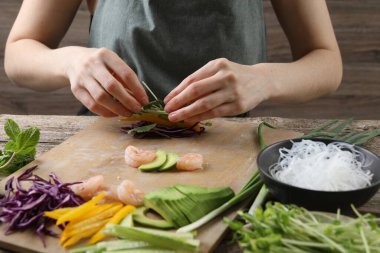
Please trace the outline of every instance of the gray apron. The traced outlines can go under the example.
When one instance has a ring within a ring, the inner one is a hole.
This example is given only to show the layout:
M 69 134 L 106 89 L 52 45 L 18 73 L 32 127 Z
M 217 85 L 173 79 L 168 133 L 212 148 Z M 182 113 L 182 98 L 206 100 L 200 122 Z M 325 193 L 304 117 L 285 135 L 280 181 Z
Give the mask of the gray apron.
M 263 12 L 262 0 L 99 0 L 92 21 L 90 32 L 89 47 L 105 47 L 117 53 L 136 73 L 141 81 L 145 81 L 158 97 L 162 99 L 185 78 L 211 60 L 223 57 L 238 63 L 250 65 L 266 61 L 265 26 Z

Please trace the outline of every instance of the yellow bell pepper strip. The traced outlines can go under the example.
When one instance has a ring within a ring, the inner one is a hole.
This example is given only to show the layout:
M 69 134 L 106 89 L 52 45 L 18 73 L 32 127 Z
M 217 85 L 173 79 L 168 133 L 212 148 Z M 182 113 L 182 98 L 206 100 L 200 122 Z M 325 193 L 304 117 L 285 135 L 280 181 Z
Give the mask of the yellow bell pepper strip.
M 97 222 L 92 223 L 85 226 L 68 231 L 63 236 L 63 232 L 62 235 L 62 240 L 60 237 L 60 243 L 62 244 L 68 239 L 76 236 L 87 232 L 88 231 L 93 231 L 95 228 L 99 230 L 99 229 L 103 228 L 105 224 L 110 221 L 111 217 L 107 219 L 101 220 Z M 88 236 L 88 237 L 92 235 L 92 234 Z M 95 231 L 93 234 L 96 233 Z
M 66 228 L 68 228 L 71 226 L 72 226 L 77 223 L 92 217 L 98 215 L 98 214 L 107 210 L 117 205 L 121 205 L 120 204 L 118 201 L 117 203 L 113 203 L 107 204 L 97 205 L 93 206 L 92 210 L 83 215 L 71 220 L 70 221 Z
M 57 220 L 56 225 L 59 225 L 71 220 L 75 219 L 91 211 L 94 206 L 105 197 L 105 193 L 100 193 L 89 201 L 76 208 L 69 212 L 63 215 Z
M 82 229 L 80 228 L 90 226 L 94 223 L 96 223 L 110 217 L 119 210 L 122 206 L 123 205 L 119 202 L 116 203 L 99 205 L 100 206 L 93 206 L 94 210 L 88 213 L 93 214 L 92 216 L 87 215 L 83 215 L 88 218 L 80 217 L 79 216 L 76 220 L 70 221 L 63 231 L 60 238 L 60 242 L 61 244 L 70 237 L 72 236 L 72 231 L 75 230 Z M 107 211 L 109 212 L 100 217 L 96 215 L 98 215 L 103 213 Z
M 122 219 L 135 210 L 135 207 L 131 205 L 126 205 L 128 206 L 125 206 L 121 209 L 110 219 L 108 223 L 103 226 L 96 234 L 92 236 L 88 243 L 89 244 L 94 244 L 98 242 L 106 237 L 106 235 L 102 233 L 103 229 L 109 224 L 119 224 Z
M 46 211 L 44 212 L 44 216 L 48 217 L 52 219 L 56 220 L 61 216 L 64 214 L 65 214 L 70 211 L 71 211 L 76 207 L 66 207 L 68 208 L 63 208 L 57 209 L 53 211 Z
M 64 248 L 66 248 L 72 245 L 73 245 L 82 239 L 89 237 L 98 231 L 99 228 L 94 228 L 92 229 L 87 231 L 80 234 L 74 236 L 67 240 L 63 245 Z
M 98 214 L 87 219 L 82 220 L 76 223 L 72 223 L 70 222 L 68 226 L 64 229 L 66 230 L 67 229 L 68 231 L 73 230 L 92 224 L 102 220 L 110 218 L 118 212 L 123 206 L 120 202 L 119 204 L 112 207 L 102 212 L 98 213 Z

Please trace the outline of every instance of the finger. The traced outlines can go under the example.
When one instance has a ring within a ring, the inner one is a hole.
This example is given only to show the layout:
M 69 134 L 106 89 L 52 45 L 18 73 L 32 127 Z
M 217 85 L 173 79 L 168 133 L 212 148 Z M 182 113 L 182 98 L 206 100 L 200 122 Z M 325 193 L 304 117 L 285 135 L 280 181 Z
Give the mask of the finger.
M 195 82 L 206 78 L 214 75 L 218 70 L 215 65 L 215 61 L 211 61 L 205 65 L 192 74 L 186 78 L 175 88 L 167 95 L 164 99 L 165 104 L 169 103 L 173 98 L 183 91 L 186 87 Z
M 193 83 L 186 87 L 183 91 L 178 94 L 167 103 L 165 107 L 165 111 L 169 113 L 177 110 L 192 102 L 197 100 L 206 95 L 216 91 L 222 89 L 223 85 L 222 78 L 223 78 L 222 74 L 217 73 L 212 76 L 198 81 Z
M 98 104 L 106 108 L 112 112 L 118 115 L 126 116 L 130 116 L 131 115 L 131 111 L 127 110 L 124 106 L 117 101 L 113 99 L 113 97 L 104 90 L 96 80 L 92 79 L 88 79 L 84 84 L 85 87 L 97 104 Z
M 111 95 L 118 101 L 126 108 L 130 111 L 135 112 L 139 112 L 141 109 L 141 104 L 130 94 L 126 90 L 122 84 L 113 76 L 109 72 L 105 67 L 99 64 L 97 66 L 95 71 L 93 71 L 93 75 L 97 82 Z
M 74 94 L 73 92 L 74 95 L 87 109 L 96 114 L 105 117 L 114 117 L 118 115 L 116 114 L 104 107 L 96 103 L 95 101 L 89 93 L 89 92 L 84 89 L 78 89 Z
M 139 80 L 135 72 L 119 57 L 113 53 L 111 54 L 106 54 L 105 58 L 105 62 L 108 68 L 111 69 L 123 85 L 131 91 L 134 97 L 138 100 L 141 105 L 148 104 L 149 100 L 145 90 Z
M 225 103 L 232 102 L 229 95 L 226 91 L 217 91 L 201 98 L 195 101 L 189 105 L 180 109 L 169 114 L 169 120 L 173 122 L 177 122 L 183 120 L 187 120 L 187 119 L 206 112 L 209 111 L 218 106 Z
M 223 116 L 229 116 L 237 114 L 235 111 L 236 110 L 236 106 L 235 103 L 225 103 L 208 111 L 194 116 L 185 120 L 187 122 L 197 122 Z

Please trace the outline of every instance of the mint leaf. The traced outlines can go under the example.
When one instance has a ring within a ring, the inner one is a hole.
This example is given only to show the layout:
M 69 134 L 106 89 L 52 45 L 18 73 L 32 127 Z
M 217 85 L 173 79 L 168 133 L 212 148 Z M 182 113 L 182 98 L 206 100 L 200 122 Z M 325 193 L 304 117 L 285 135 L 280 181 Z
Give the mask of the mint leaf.
M 34 127 L 20 131 L 22 132 L 17 136 L 16 140 L 16 144 L 14 148 L 14 152 L 21 154 L 26 154 L 25 151 L 29 150 L 30 147 L 35 148 L 39 140 L 40 134 L 39 129 Z
M 157 124 L 150 124 L 148 125 L 139 127 L 132 129 L 128 131 L 128 134 L 141 133 L 148 132 L 154 128 L 155 128 Z
M 15 148 L 16 144 L 17 143 L 13 140 L 9 140 L 5 145 L 4 147 L 4 151 L 9 151 L 13 152 Z
M 150 102 L 144 106 L 143 107 L 142 109 L 145 110 L 164 110 L 164 106 L 165 106 L 163 101 L 161 100 L 155 100 Z
M 16 122 L 8 118 L 4 126 L 4 129 L 10 140 L 6 143 L 3 151 L 0 150 L 0 175 L 5 176 L 10 174 L 18 170 L 23 167 L 27 164 L 34 160 L 36 153 L 36 145 L 39 143 L 40 133 L 38 128 L 33 127 L 26 129 L 20 129 Z
M 19 126 L 18 125 L 15 121 L 11 119 L 7 119 L 5 125 L 4 124 L 4 129 L 7 135 L 8 135 L 11 140 L 16 141 L 17 136 L 18 136 L 21 131 Z
M 34 160 L 34 157 L 35 153 L 30 153 L 32 154 L 22 155 L 16 155 L 8 165 L 0 169 L 0 175 L 4 176 L 9 175 L 16 171 L 20 169 Z M 6 160 L 7 163 L 10 158 L 10 157 Z M 1 164 L 4 165 L 5 163 Z
M 36 149 L 35 146 L 30 146 L 28 147 L 18 151 L 17 153 L 18 155 L 22 155 L 35 154 L 36 153 Z M 34 158 L 34 155 L 33 156 Z

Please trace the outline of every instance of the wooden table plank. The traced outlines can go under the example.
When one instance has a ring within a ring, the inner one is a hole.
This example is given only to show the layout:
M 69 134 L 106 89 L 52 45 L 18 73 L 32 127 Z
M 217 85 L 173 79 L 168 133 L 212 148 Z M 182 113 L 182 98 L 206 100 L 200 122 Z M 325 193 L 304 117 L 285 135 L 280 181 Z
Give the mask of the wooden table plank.
M 80 130 L 96 121 L 99 117 L 73 116 L 59 116 L 37 115 L 4 115 L 4 114 L 0 116 L 0 147 L 2 148 L 7 140 L 6 136 L 2 130 L 4 123 L 7 118 L 12 118 L 23 127 L 35 126 L 41 129 L 41 140 L 38 147 L 37 156 L 44 152 L 59 144 Z M 279 128 L 283 128 L 303 132 L 307 132 L 326 121 L 323 119 L 294 119 L 286 118 L 264 117 L 260 117 L 258 118 L 251 118 L 237 119 L 244 121 L 250 121 L 256 123 L 263 121 L 263 120 Z M 354 121 L 351 127 L 352 130 L 366 130 L 376 128 L 380 128 L 380 120 L 357 120 L 359 121 Z M 372 200 L 371 200 L 359 210 L 363 212 L 370 212 L 380 216 L 380 193 L 377 193 Z M 233 253 L 241 252 L 237 245 L 228 243 L 231 238 L 231 234 L 229 234 L 222 242 L 215 251 L 217 253 L 222 253 L 226 252 Z M 366 147 L 378 154 L 380 154 L 380 139 L 379 137 L 366 145 Z M 7 251 L 0 251 L 0 253 L 7 252 Z

